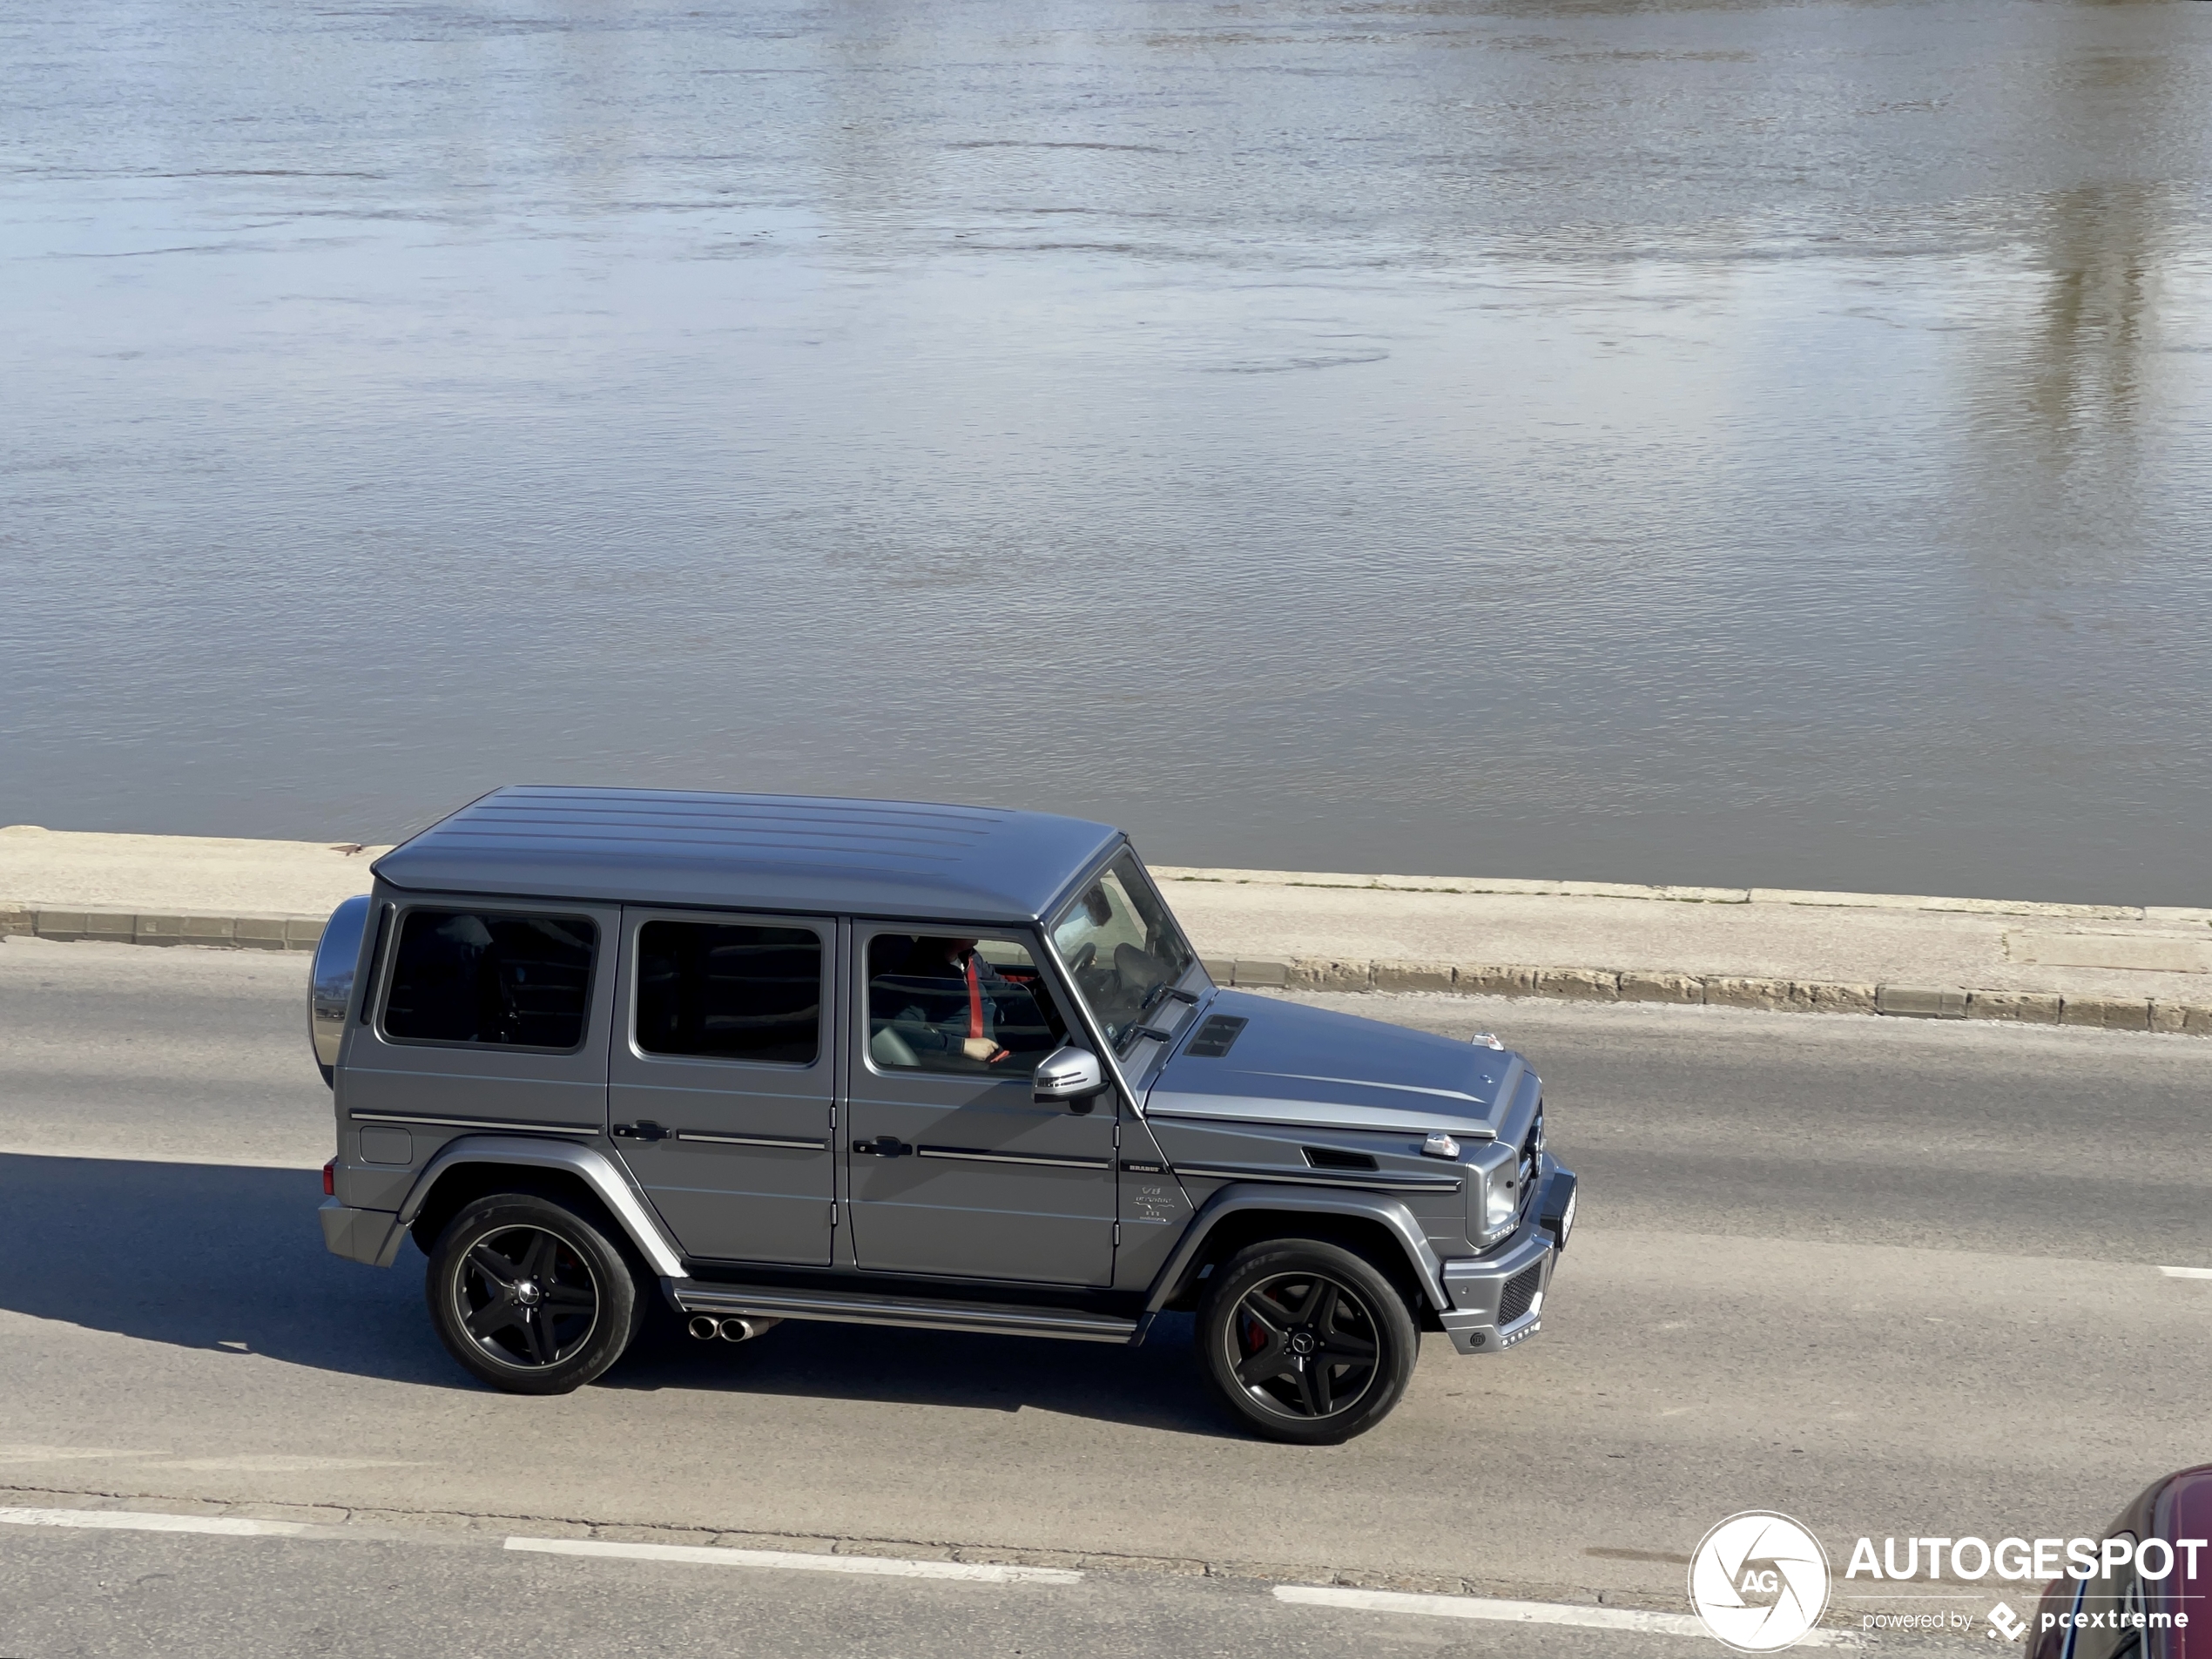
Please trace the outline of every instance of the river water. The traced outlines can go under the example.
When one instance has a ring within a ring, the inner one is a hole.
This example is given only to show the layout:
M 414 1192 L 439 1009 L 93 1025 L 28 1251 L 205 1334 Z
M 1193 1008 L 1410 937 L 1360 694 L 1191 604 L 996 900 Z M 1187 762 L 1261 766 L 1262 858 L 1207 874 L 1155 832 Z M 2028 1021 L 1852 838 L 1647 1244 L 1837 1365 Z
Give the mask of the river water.
M 2212 3 L 1971 0 L 1882 4 L 1055 0 L 516 0 L 516 4 L 0 1 L 0 819 L 71 827 L 384 840 L 502 780 L 631 782 L 1003 801 L 1108 818 L 1168 862 L 2212 902 Z

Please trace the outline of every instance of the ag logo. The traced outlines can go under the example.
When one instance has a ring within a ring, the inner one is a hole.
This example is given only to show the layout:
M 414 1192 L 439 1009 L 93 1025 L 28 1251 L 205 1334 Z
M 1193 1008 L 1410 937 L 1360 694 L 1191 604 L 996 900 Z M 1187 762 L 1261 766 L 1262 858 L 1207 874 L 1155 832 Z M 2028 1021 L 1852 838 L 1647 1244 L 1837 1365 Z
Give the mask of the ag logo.
M 1824 1549 L 1809 1531 L 1791 1518 L 1765 1512 L 1744 1512 L 1723 1521 L 1704 1537 L 1694 1555 L 1688 1581 L 1690 1602 L 1707 1629 L 1727 1646 L 1746 1653 L 1773 1653 L 1794 1644 L 1817 1623 L 1828 1600 L 1831 1574 Z

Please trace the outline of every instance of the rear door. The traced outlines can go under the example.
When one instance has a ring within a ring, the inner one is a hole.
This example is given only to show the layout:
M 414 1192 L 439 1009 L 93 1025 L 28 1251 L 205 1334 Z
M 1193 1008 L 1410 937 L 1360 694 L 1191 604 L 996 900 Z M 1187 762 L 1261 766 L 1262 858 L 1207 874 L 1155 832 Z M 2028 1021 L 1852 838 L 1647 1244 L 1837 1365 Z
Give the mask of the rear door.
M 1035 939 L 918 934 L 908 927 L 859 924 L 853 933 L 855 1001 L 847 1125 L 840 1137 L 849 1159 L 853 1246 L 862 1270 L 1082 1285 L 1110 1283 L 1116 1197 L 1115 1099 L 1109 1089 L 1084 1103 L 1035 1103 L 1031 1081 L 1037 1062 L 1068 1039 L 1067 1013 L 1036 965 Z
M 610 1063 L 610 1111 L 615 1145 L 687 1257 L 719 1260 L 826 1265 L 831 1258 L 835 1161 L 832 1150 L 836 1061 L 833 1008 L 838 927 L 829 919 L 632 909 L 624 911 L 618 1029 Z

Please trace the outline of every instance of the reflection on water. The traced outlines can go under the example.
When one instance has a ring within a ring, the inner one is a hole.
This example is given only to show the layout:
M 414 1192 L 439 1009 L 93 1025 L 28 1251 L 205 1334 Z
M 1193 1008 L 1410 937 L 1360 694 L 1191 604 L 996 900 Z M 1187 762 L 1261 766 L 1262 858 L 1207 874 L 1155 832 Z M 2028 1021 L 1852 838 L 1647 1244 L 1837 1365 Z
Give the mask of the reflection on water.
M 2201 904 L 2212 770 L 2212 644 L 2204 546 L 2212 391 L 2212 5 L 1969 0 L 1886 5 L 1476 3 L 704 5 L 104 5 L 0 0 L 0 246 L 13 326 L 0 340 L 0 821 L 379 839 L 505 779 L 650 781 L 1008 800 L 1111 818 L 1177 861 L 1962 891 Z

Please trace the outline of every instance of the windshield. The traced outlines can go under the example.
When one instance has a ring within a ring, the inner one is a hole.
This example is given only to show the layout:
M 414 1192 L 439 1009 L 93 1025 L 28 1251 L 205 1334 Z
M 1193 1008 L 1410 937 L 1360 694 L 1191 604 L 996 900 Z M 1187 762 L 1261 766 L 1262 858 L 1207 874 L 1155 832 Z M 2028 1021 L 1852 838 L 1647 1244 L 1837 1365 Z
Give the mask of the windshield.
M 1130 1029 L 1143 1024 L 1196 960 L 1176 922 L 1143 875 L 1134 853 L 1125 852 L 1062 914 L 1051 929 L 1052 944 L 1116 1050 L 1125 1048 Z

